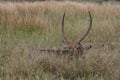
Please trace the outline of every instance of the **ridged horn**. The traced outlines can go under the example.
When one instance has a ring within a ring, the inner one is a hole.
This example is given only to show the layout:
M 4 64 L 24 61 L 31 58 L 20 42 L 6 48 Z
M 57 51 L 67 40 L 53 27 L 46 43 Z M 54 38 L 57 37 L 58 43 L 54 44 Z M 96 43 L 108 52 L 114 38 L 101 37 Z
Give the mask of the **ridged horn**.
M 82 40 L 83 41 L 84 40 L 90 31 L 92 26 L 92 17 L 90 11 L 88 11 L 89 15 L 90 21 L 89 27 L 87 31 L 83 37 L 79 39 L 77 43 L 80 44 Z

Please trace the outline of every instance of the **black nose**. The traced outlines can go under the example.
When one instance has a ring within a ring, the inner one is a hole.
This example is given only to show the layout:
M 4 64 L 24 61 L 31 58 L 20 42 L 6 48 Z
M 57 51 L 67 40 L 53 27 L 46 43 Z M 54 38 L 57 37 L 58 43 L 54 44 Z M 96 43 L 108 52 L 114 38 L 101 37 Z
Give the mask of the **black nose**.
M 92 48 L 92 45 L 89 45 L 89 48 Z
M 85 46 L 86 45 L 82 46 L 81 45 L 81 49 L 86 49 L 87 50 L 93 47 L 91 46 L 93 45 L 89 45 Z
M 88 50 L 93 47 L 91 46 L 93 45 L 89 45 L 85 48 Z

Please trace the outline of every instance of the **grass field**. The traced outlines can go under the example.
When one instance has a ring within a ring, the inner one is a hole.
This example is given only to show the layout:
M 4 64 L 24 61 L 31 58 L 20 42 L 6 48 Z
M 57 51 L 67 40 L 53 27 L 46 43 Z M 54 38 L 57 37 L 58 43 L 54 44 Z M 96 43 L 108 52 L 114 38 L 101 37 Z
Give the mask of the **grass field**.
M 0 80 L 120 80 L 120 4 L 112 4 L 104 3 L 106 4 L 88 3 L 83 3 L 71 2 L 66 2 L 12 2 L 0 2 Z M 57 56 L 53 54 L 49 55 L 48 54 L 40 55 L 35 56 L 39 49 L 44 48 L 60 48 L 60 46 L 63 42 L 63 38 L 61 34 L 61 24 L 62 16 L 64 12 L 66 13 L 65 22 L 65 29 L 66 35 L 70 40 L 74 42 L 84 34 L 88 27 L 89 22 L 88 9 L 91 13 L 93 18 L 93 22 L 92 29 L 87 37 L 83 42 L 83 44 L 92 44 L 92 49 L 84 52 L 86 58 L 81 61 L 75 60 L 69 60 L 67 56 Z M 29 54 L 32 53 L 34 57 L 31 61 Z M 104 44 L 104 48 L 100 46 Z

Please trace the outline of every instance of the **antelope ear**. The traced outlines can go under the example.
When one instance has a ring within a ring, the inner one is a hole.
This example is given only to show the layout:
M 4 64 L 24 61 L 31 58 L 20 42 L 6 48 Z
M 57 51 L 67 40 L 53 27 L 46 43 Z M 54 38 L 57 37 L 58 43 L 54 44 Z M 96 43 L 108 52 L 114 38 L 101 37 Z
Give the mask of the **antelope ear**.
M 61 44 L 60 45 L 62 49 L 63 47 L 63 49 L 67 47 L 66 43 L 63 39 Z
M 63 44 L 60 46 L 64 49 L 69 49 L 69 46 L 65 45 L 67 44 Z
M 83 48 L 81 49 L 86 49 L 87 50 L 93 47 L 91 46 L 93 45 L 85 45 L 81 46 Z

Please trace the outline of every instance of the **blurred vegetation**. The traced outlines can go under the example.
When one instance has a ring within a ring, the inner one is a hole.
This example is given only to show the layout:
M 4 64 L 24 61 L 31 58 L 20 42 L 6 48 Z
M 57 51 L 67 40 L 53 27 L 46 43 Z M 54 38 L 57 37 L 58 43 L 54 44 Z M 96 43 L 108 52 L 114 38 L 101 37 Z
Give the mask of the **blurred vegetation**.
M 120 1 L 120 0 L 0 0 L 1 1 L 21 1 L 19 2 L 24 1 L 84 1 L 97 2 L 101 2 L 99 3 L 106 1 Z

